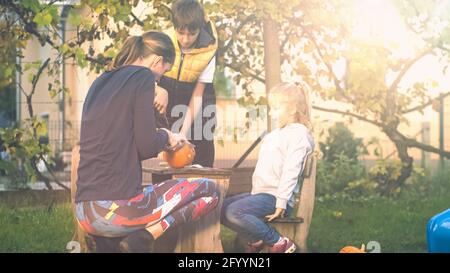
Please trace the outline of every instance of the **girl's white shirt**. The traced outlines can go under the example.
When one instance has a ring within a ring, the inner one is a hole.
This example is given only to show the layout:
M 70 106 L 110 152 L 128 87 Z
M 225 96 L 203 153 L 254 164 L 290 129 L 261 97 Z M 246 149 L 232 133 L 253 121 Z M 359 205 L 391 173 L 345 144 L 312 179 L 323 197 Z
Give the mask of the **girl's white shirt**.
M 298 179 L 304 168 L 307 156 L 314 151 L 314 140 L 309 131 L 303 124 L 297 123 L 293 123 L 281 128 L 277 128 L 265 136 L 262 142 L 255 170 L 252 179 L 252 194 L 263 193 L 268 193 L 276 196 L 276 207 L 286 209 L 287 204 L 294 206 L 294 193 L 299 191 Z

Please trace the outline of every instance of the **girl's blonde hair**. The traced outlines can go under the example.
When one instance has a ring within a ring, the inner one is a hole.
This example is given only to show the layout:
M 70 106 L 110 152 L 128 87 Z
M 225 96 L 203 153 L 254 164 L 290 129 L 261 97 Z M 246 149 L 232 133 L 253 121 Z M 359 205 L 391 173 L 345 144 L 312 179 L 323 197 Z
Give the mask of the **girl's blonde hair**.
M 299 86 L 294 84 L 288 83 L 279 83 L 270 90 L 269 97 L 274 95 L 278 95 L 285 98 L 288 98 L 289 102 L 288 106 L 290 110 L 291 109 L 296 109 L 292 120 L 295 122 L 301 123 L 311 131 L 314 129 L 311 122 L 311 106 L 309 98 L 308 89 L 304 86 Z M 269 99 L 269 107 L 271 105 L 270 101 L 274 101 Z

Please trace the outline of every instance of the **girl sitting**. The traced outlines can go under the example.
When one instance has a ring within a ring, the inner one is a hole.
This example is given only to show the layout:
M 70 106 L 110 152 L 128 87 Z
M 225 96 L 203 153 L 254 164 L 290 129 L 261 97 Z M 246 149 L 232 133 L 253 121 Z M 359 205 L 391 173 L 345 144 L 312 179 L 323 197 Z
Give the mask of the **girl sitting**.
M 290 253 L 295 251 L 296 246 L 290 239 L 279 234 L 275 229 L 265 222 L 264 218 L 269 222 L 292 211 L 294 191 L 299 189 L 297 184 L 299 176 L 303 171 L 307 156 L 314 150 L 314 140 L 310 133 L 311 128 L 308 96 L 306 91 L 293 84 L 282 83 L 271 89 L 269 104 L 271 110 L 269 114 L 274 122 L 272 123 L 276 129 L 266 135 L 262 142 L 255 170 L 252 179 L 252 193 L 245 193 L 233 196 L 224 200 L 221 220 L 224 225 L 230 228 L 247 240 L 246 253 L 259 252 L 268 244 L 270 253 Z

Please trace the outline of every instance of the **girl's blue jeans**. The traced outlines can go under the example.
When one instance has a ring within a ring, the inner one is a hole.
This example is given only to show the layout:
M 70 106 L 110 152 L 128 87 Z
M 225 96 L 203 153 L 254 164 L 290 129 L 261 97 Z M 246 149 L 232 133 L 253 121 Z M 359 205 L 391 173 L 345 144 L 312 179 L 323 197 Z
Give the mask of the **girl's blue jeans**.
M 279 233 L 266 222 L 265 217 L 267 215 L 273 214 L 275 211 L 276 199 L 273 195 L 265 193 L 254 194 L 246 193 L 235 195 L 225 199 L 222 207 L 221 218 L 222 224 L 235 231 L 241 236 L 248 240 L 248 242 L 253 243 L 262 239 L 266 244 L 273 245 L 278 241 L 280 237 Z M 286 210 L 286 216 L 292 211 L 292 208 L 288 206 Z

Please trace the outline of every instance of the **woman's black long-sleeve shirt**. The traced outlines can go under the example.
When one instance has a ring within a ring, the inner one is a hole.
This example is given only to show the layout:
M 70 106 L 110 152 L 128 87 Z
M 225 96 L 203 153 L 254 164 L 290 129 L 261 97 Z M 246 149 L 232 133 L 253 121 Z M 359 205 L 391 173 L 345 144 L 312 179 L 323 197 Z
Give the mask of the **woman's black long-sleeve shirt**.
M 88 201 L 129 199 L 141 192 L 142 176 L 142 170 L 141 161 L 156 156 L 168 142 L 168 136 L 166 131 L 156 129 L 153 103 L 155 86 L 155 78 L 151 70 L 141 66 L 128 65 L 109 72 L 105 72 L 95 80 L 89 90 L 83 107 L 80 137 L 80 160 L 78 171 L 76 202 Z

